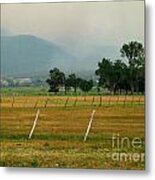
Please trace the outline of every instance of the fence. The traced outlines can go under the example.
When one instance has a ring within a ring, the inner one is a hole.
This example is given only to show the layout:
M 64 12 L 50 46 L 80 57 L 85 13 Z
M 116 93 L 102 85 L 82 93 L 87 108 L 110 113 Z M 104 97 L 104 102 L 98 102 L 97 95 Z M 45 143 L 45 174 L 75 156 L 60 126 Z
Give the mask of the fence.
M 20 107 L 25 108 L 23 107 L 35 108 L 39 108 L 58 107 L 65 107 L 63 108 L 72 107 L 76 107 L 80 106 L 87 107 L 85 106 L 93 107 L 97 107 L 116 106 L 123 106 L 123 107 L 127 106 L 144 105 L 144 96 L 67 96 L 69 97 L 63 96 L 17 96 L 13 96 L 11 97 L 2 97 L 1 100 L 1 107 L 10 107 L 15 108 Z
M 1 136 L 5 138 L 18 139 L 22 138 L 27 139 L 34 122 L 36 115 L 37 110 L 40 109 L 40 114 L 32 138 L 40 139 L 67 140 L 67 141 L 74 140 L 78 140 L 83 142 L 84 135 L 88 126 L 89 120 L 93 109 L 97 110 L 96 111 L 91 127 L 90 132 L 88 139 L 97 140 L 95 141 L 109 140 L 111 135 L 116 133 L 120 133 L 125 135 L 132 136 L 144 137 L 144 96 L 75 96 L 77 97 L 46 96 L 30 97 L 15 96 L 11 97 L 1 97 Z

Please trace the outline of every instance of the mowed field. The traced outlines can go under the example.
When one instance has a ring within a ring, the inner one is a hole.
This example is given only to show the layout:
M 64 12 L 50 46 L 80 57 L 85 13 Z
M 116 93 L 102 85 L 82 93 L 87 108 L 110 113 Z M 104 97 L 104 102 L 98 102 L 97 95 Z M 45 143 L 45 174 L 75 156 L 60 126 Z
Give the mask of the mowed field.
M 87 168 L 110 169 L 144 169 L 145 162 L 142 160 L 141 155 L 144 154 L 144 96 L 64 96 L 1 96 L 1 103 L 1 166 L 26 167 L 42 167 L 65 168 Z M 93 110 L 96 110 L 88 137 L 86 142 L 83 142 L 84 136 L 86 132 L 91 115 Z M 39 118 L 31 139 L 28 139 L 38 108 L 40 111 Z M 120 149 L 112 146 L 112 139 L 114 136 L 118 138 L 114 143 L 121 142 L 122 137 L 127 139 Z M 142 145 L 133 148 L 132 141 L 134 138 L 138 138 L 142 140 Z M 124 158 L 114 157 L 114 153 L 120 154 L 123 153 L 127 155 Z M 136 160 L 132 157 L 135 153 L 140 156 Z

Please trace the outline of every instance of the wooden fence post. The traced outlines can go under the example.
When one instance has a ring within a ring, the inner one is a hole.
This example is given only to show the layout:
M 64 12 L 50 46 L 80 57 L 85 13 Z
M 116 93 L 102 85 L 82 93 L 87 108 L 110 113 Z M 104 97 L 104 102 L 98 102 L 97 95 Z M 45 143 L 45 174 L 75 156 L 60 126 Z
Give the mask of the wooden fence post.
M 124 103 L 124 108 L 126 104 L 126 96 L 125 94 Z
M 46 108 L 47 107 L 48 99 L 49 101 L 48 97 L 45 101 L 44 108 Z
M 34 110 L 37 106 L 38 102 L 38 100 L 37 100 L 34 105 Z
M 86 142 L 87 138 L 88 135 L 91 127 L 94 115 L 96 111 L 97 110 L 93 110 L 91 115 L 87 129 L 86 134 L 85 132 L 84 140 L 82 141 Z
M 64 107 L 66 108 L 69 100 L 69 97 L 67 97 Z
M 92 106 L 93 106 L 95 98 L 94 95 L 92 101 Z
M 15 99 L 14 95 L 13 93 L 12 100 L 12 109 L 14 107 Z
M 77 95 L 74 103 L 74 108 L 76 106 L 77 100 Z
M 134 95 L 132 95 L 132 99 L 131 104 L 133 106 L 134 99 Z
M 36 126 L 36 125 L 40 112 L 39 108 L 36 114 L 34 122 L 31 130 L 29 135 L 29 139 L 31 139 L 33 132 Z
M 99 106 L 103 105 L 102 104 L 102 95 L 100 95 L 100 102 Z
M 139 106 L 141 102 L 141 95 L 139 98 Z
M 111 96 L 109 96 L 109 106 L 110 104 Z
M 117 103 L 118 105 L 119 100 L 119 96 L 118 94 Z

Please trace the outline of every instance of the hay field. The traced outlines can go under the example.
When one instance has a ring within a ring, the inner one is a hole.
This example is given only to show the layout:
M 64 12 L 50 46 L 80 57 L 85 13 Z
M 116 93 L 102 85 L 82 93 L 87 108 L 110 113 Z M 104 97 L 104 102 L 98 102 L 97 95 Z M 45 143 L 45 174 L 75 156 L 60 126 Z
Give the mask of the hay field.
M 70 96 L 2 96 L 1 101 L 1 166 L 22 167 L 43 167 L 66 168 L 87 168 L 110 169 L 144 169 L 145 164 L 143 155 L 144 153 L 144 143 L 145 139 L 144 134 L 144 96 Z M 96 110 L 91 128 L 86 142 L 83 142 L 83 140 L 89 121 L 93 109 Z M 122 137 L 127 139 L 119 150 L 115 147 L 112 146 L 112 137 L 117 137 L 116 142 L 121 141 Z M 31 139 L 28 139 L 28 137 L 34 121 L 36 113 L 39 108 L 40 112 L 39 117 Z M 142 140 L 142 145 L 133 147 L 132 142 L 134 138 L 138 138 Z M 121 159 L 120 156 L 114 158 L 114 153 L 127 155 Z M 140 158 L 134 159 L 135 154 Z

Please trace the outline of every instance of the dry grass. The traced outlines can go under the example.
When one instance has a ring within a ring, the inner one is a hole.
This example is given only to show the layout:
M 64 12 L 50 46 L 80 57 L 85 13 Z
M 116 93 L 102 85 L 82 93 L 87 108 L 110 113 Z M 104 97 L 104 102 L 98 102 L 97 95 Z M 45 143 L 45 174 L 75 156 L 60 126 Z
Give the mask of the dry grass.
M 121 137 L 129 137 L 130 139 L 137 137 L 144 139 L 144 97 L 140 96 L 128 97 L 122 96 L 118 98 L 117 96 L 111 96 L 102 97 L 102 105 L 100 105 L 100 97 L 98 96 L 94 97 L 94 102 L 92 105 L 93 98 L 92 96 L 84 97 L 69 97 L 69 103 L 65 109 L 64 105 L 67 97 L 58 96 L 52 97 L 29 97 L 24 96 L 15 98 L 9 97 L 2 97 L 1 110 L 1 143 L 2 147 L 1 152 L 1 166 L 17 166 L 24 167 L 28 166 L 37 167 L 52 167 L 75 168 L 90 168 L 113 169 L 144 169 L 144 162 L 129 162 L 123 161 L 124 162 L 113 161 L 108 155 L 114 151 L 111 146 L 111 139 L 113 134 L 120 134 Z M 87 142 L 83 144 L 83 139 L 91 113 L 95 107 L 96 112 L 90 133 Z M 31 140 L 28 140 L 28 135 L 32 126 L 36 111 L 37 108 L 40 108 L 40 114 L 37 125 Z M 144 152 L 144 147 L 143 145 L 140 149 L 124 148 L 122 152 L 136 152 L 140 153 Z M 45 104 L 47 98 L 49 99 L 45 109 Z M 75 104 L 76 98 L 78 103 Z M 124 100 L 126 101 L 124 106 Z

